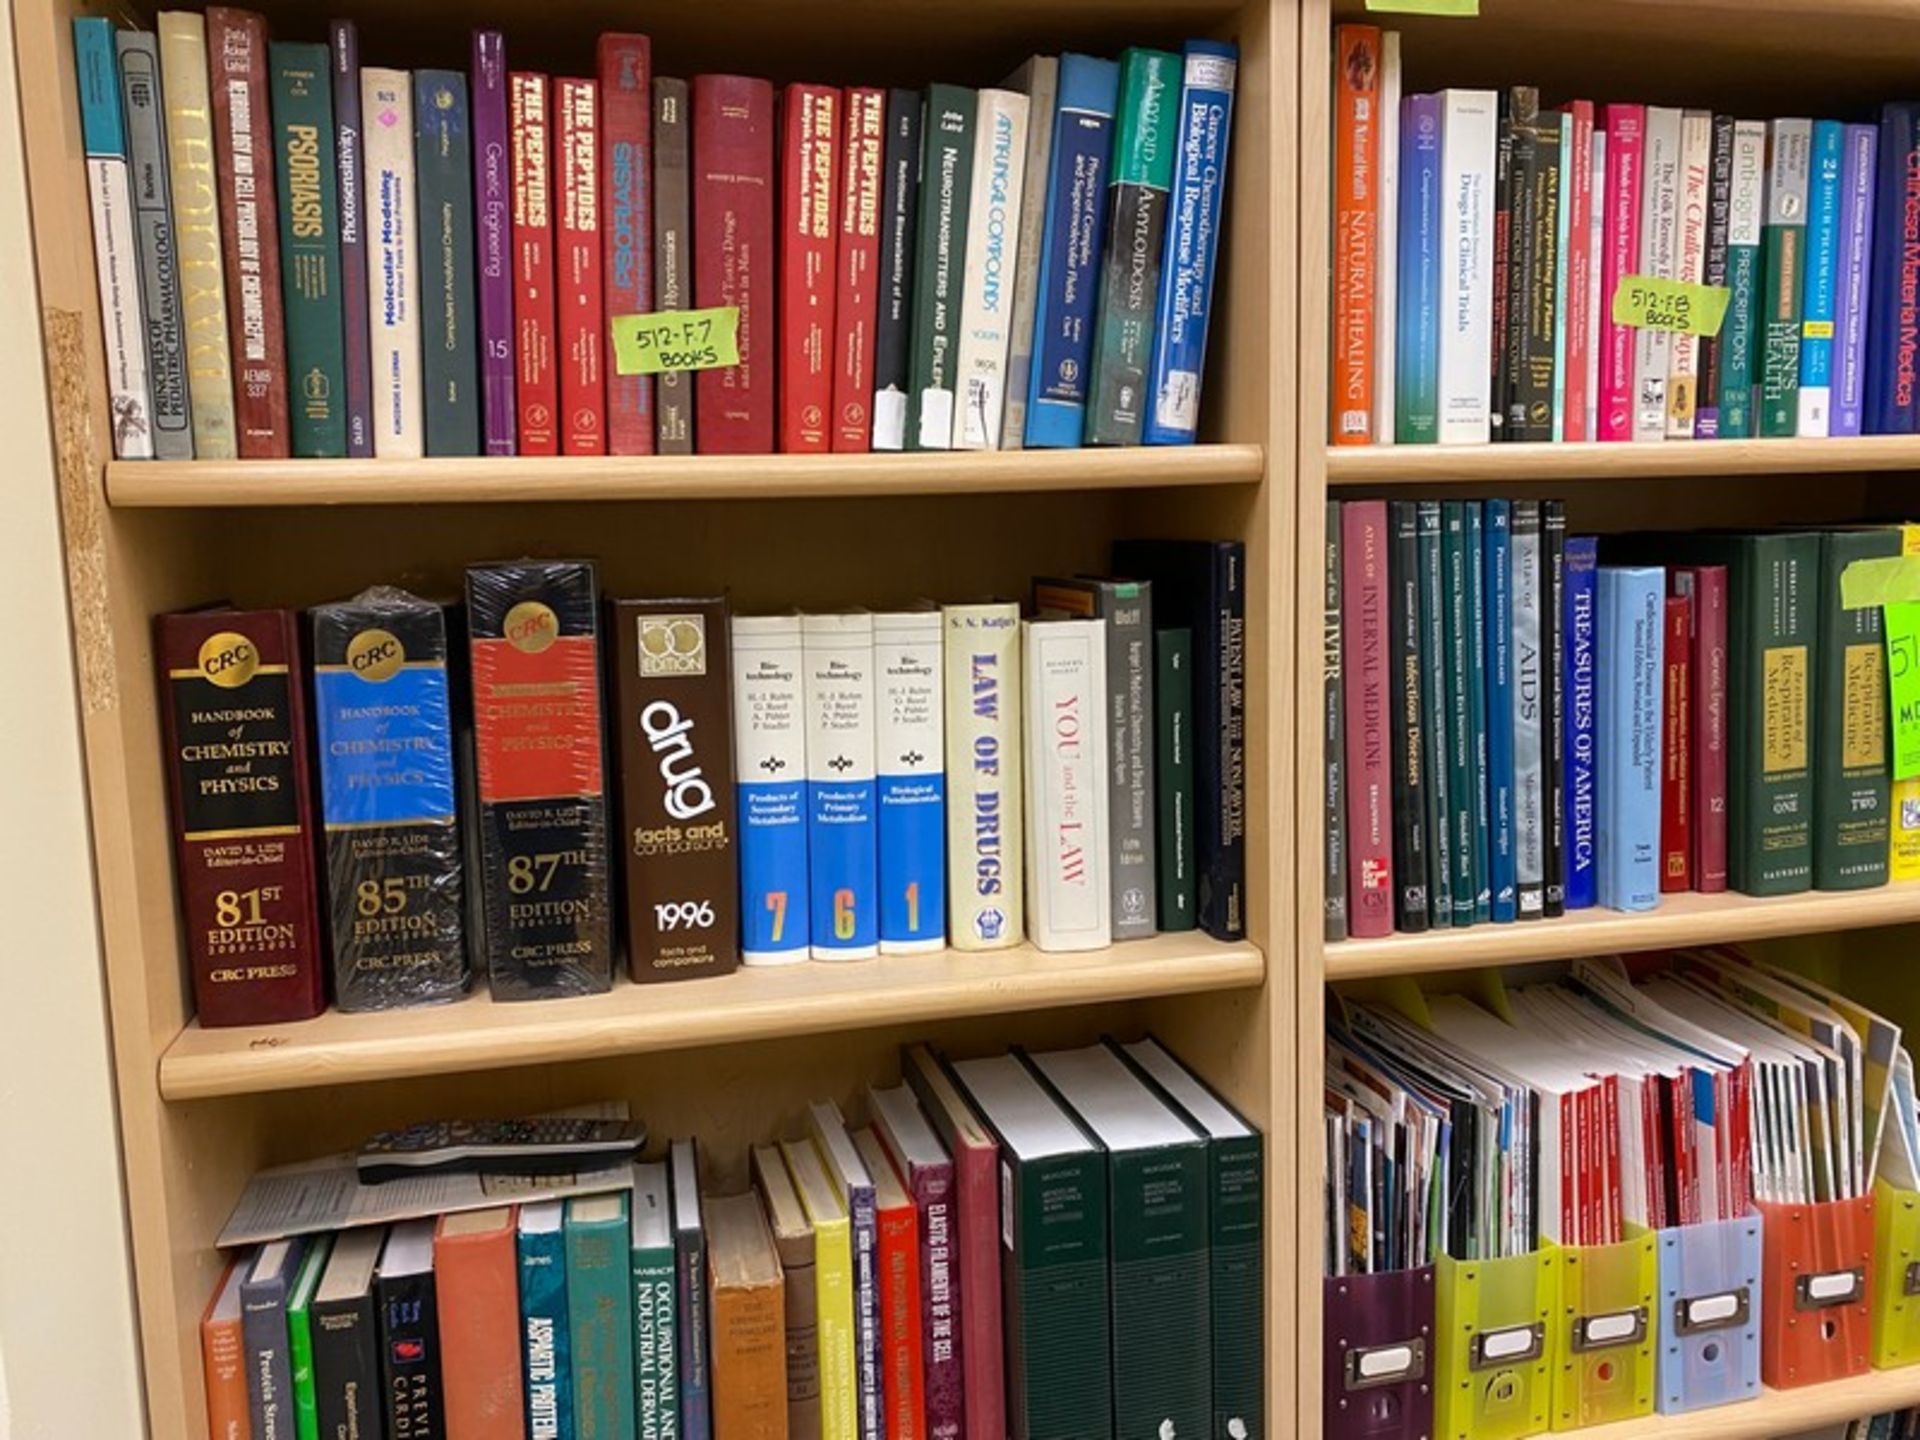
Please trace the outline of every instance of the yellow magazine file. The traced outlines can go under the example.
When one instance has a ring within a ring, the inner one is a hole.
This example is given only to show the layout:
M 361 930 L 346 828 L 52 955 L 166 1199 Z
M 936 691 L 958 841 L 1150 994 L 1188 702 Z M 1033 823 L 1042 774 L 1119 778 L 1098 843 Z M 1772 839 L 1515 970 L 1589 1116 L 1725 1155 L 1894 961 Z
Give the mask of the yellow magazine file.
M 1552 1429 L 1558 1431 L 1649 1415 L 1654 1409 L 1656 1366 L 1656 1327 L 1654 1311 L 1659 1282 L 1655 1232 L 1629 1225 L 1627 1240 L 1611 1245 L 1542 1247 L 1555 1282 L 1556 1308 L 1552 1339 L 1555 1362 L 1552 1386 Z
M 1894 780 L 1891 792 L 1889 878 L 1894 882 L 1920 879 L 1920 779 Z M 1920 524 L 1907 523 L 1901 526 L 1903 556 L 1920 556 Z
M 1875 1181 L 1871 1343 L 1870 1358 L 1874 1368 L 1895 1368 L 1920 1362 L 1920 1192 L 1898 1189 L 1879 1178 Z
M 1437 1261 L 1435 1399 L 1438 1440 L 1516 1440 L 1549 1429 L 1553 1366 L 1556 1362 L 1556 1276 L 1549 1253 L 1544 1250 L 1495 1260 L 1457 1261 L 1444 1257 Z

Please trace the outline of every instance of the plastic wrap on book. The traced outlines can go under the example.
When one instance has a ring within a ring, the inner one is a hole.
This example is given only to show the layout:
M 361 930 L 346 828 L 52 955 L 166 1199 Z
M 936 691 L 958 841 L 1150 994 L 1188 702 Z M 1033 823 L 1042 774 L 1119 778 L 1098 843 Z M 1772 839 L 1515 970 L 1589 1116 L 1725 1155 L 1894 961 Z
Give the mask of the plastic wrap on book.
M 1781 1389 L 1827 1382 L 1865 1373 L 1868 1369 L 1874 1228 L 1874 1198 L 1870 1197 L 1810 1204 L 1756 1204 L 1764 1223 L 1762 1305 L 1768 1321 L 1762 1328 L 1761 1374 L 1766 1386 Z
M 1756 1213 L 1741 1218 L 1662 1229 L 1656 1233 L 1659 1266 L 1657 1407 L 1661 1414 L 1676 1414 L 1758 1397 L 1760 1386 L 1760 1333 L 1762 1321 L 1763 1222 Z
M 1874 1196 L 1874 1239 L 1872 1293 L 1871 1362 L 1875 1368 L 1893 1368 L 1920 1362 L 1920 1192 L 1898 1189 L 1882 1179 L 1876 1182 Z
M 1655 1300 L 1659 1284 L 1654 1232 L 1641 1230 L 1616 1244 L 1545 1248 L 1556 1277 L 1558 1363 L 1554 1371 L 1552 1428 L 1557 1431 L 1651 1415 L 1654 1407 L 1655 1373 Z
M 1435 1359 L 1435 1435 L 1446 1440 L 1516 1440 L 1544 1431 L 1549 1425 L 1553 1366 L 1558 1363 L 1556 1275 L 1546 1251 L 1541 1251 L 1493 1260 L 1457 1261 L 1444 1257 L 1436 1263 L 1436 1325 L 1440 1338 Z
M 1323 1435 L 1344 1440 L 1422 1440 L 1433 1433 L 1433 1373 L 1435 1337 L 1435 1270 L 1429 1266 L 1370 1275 L 1329 1277 L 1324 1281 L 1323 1376 Z

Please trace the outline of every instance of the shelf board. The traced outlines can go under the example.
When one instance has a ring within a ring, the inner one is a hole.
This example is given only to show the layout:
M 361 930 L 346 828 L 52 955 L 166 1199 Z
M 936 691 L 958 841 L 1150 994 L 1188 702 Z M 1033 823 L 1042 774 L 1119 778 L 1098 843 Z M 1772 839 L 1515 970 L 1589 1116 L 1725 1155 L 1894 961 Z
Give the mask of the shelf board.
M 1623 480 L 1777 474 L 1920 470 L 1920 436 L 1889 435 L 1848 438 L 1737 440 L 1648 444 L 1616 443 L 1514 443 L 1466 446 L 1425 445 L 1356 447 L 1328 446 L 1326 450 L 1327 485 L 1331 488 L 1404 484 L 1549 483 L 1578 480 Z
M 1096 490 L 1258 483 L 1264 472 L 1264 447 L 1257 443 L 1103 449 L 729 456 L 431 458 L 419 460 L 112 461 L 106 465 L 106 495 L 114 507 L 209 508 L 446 503 L 809 498 Z
M 520 1066 L 1006 1012 L 1253 986 L 1264 976 L 1263 954 L 1250 942 L 1224 943 L 1191 932 L 1166 934 L 1084 954 L 1042 954 L 1026 944 L 1004 952 L 936 954 L 740 970 L 728 976 L 658 985 L 619 983 L 605 996 L 498 1004 L 483 992 L 451 1005 L 359 1014 L 331 1011 L 313 1020 L 271 1027 L 185 1028 L 159 1061 L 160 1092 L 174 1101 Z
M 1888 1370 L 1875 1370 L 1861 1376 L 1788 1390 L 1764 1389 L 1756 1399 L 1675 1415 L 1657 1414 L 1578 1430 L 1581 1440 L 1774 1440 L 1860 1417 L 1920 1404 L 1920 1365 Z
M 1335 943 L 1325 947 L 1325 972 L 1329 981 L 1707 944 L 1856 929 L 1920 921 L 1920 882 L 1847 892 L 1809 892 L 1787 896 L 1759 898 L 1728 892 L 1712 894 L 1686 893 L 1664 896 L 1655 911 L 1629 913 L 1596 907 L 1537 922 L 1474 926 Z

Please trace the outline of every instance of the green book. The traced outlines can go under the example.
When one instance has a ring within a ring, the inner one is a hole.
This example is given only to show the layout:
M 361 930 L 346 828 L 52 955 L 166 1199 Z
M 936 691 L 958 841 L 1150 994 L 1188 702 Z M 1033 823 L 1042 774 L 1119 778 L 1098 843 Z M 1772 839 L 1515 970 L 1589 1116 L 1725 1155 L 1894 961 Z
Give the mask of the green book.
M 1487 923 L 1491 917 L 1491 812 L 1488 788 L 1490 779 L 1488 721 L 1487 601 L 1483 555 L 1483 502 L 1464 502 L 1463 563 L 1468 677 L 1469 735 L 1467 788 L 1473 803 L 1473 923 Z
M 634 1377 L 638 1440 L 674 1440 L 680 1433 L 676 1356 L 675 1256 L 667 1165 L 663 1162 L 635 1166 L 629 1255 L 633 1301 Z
M 1425 816 L 1429 927 L 1448 927 L 1453 923 L 1451 809 L 1447 720 L 1447 667 L 1445 662 L 1447 601 L 1443 553 L 1441 501 L 1417 501 L 1416 541 L 1418 557 L 1419 690 L 1422 721 L 1422 769 Z
M 629 1206 L 626 1192 L 571 1199 L 567 1201 L 564 1228 L 575 1428 L 582 1440 L 636 1440 L 634 1304 L 631 1298 Z
M 1464 502 L 1447 501 L 1442 504 L 1442 561 L 1444 572 L 1444 626 L 1446 701 L 1447 781 L 1449 812 L 1448 836 L 1453 926 L 1469 926 L 1474 922 L 1480 872 L 1476 862 L 1474 797 L 1479 773 L 1473 755 L 1469 613 Z
M 1758 433 L 1764 437 L 1791 437 L 1797 434 L 1807 206 L 1809 194 L 1812 121 L 1801 118 L 1773 121 L 1763 246 L 1763 268 L 1760 301 L 1761 323 L 1757 333 L 1760 355 Z
M 1155 779 L 1156 834 L 1155 846 L 1158 929 L 1165 932 L 1192 930 L 1197 924 L 1196 840 L 1194 829 L 1194 789 L 1192 661 L 1192 631 L 1185 627 L 1168 627 L 1154 631 Z
M 417 211 L 421 285 L 422 396 L 427 456 L 473 456 L 481 451 L 476 313 L 471 144 L 466 80 L 459 71 L 421 69 L 413 74 Z
M 1091 1436 L 1150 1434 L 1115 1428 L 1110 1296 L 1107 1167 L 1105 1155 L 1019 1057 L 1004 1055 L 955 1062 L 951 1069 L 1000 1145 L 1003 1333 L 1008 1434 L 1027 1440 L 1082 1440 Z
M 1815 713 L 1814 838 L 1814 887 L 1824 890 L 1849 890 L 1883 885 L 1888 879 L 1891 802 L 1887 670 L 1882 613 L 1878 605 L 1849 609 L 1841 601 L 1841 575 L 1856 560 L 1897 557 L 1901 552 L 1901 534 L 1896 527 L 1827 531 L 1820 535 L 1821 554 L 1817 700 Z
M 935 84 L 928 86 L 923 127 L 919 220 L 915 246 L 910 333 L 907 449 L 914 450 L 952 449 L 956 406 L 955 388 L 978 92 L 968 87 Z
M 319 1440 L 320 1431 L 318 1411 L 311 1311 L 312 1303 L 333 1247 L 333 1236 L 322 1236 L 309 1247 L 296 1276 L 288 1301 L 288 1354 L 291 1374 L 296 1440 Z
M 1135 47 L 1123 53 L 1108 199 L 1108 222 L 1093 341 L 1086 438 L 1088 444 L 1131 445 L 1140 443 L 1145 413 L 1164 236 L 1173 171 L 1182 78 L 1181 59 L 1171 53 Z
M 270 46 L 272 113 L 276 155 L 291 448 L 296 457 L 343 457 L 347 452 L 342 292 L 335 138 L 328 46 L 274 41 Z
M 1726 283 L 1731 296 L 1719 340 L 1720 389 L 1717 434 L 1721 439 L 1753 437 L 1754 359 L 1760 285 L 1760 248 L 1765 215 L 1766 155 L 1766 125 L 1758 121 L 1737 121 L 1734 128 L 1729 196 Z

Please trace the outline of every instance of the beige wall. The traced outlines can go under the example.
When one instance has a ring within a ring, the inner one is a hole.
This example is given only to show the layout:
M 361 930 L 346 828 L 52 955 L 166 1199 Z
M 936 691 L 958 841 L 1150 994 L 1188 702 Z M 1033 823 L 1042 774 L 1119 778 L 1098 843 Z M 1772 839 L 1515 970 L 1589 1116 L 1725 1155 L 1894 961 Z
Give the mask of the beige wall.
M 38 332 L 9 6 L 0 37 L 0 443 L 0 750 L 0 1132 L 0 1440 L 133 1440 L 144 1433 L 101 966 L 54 477 Z

